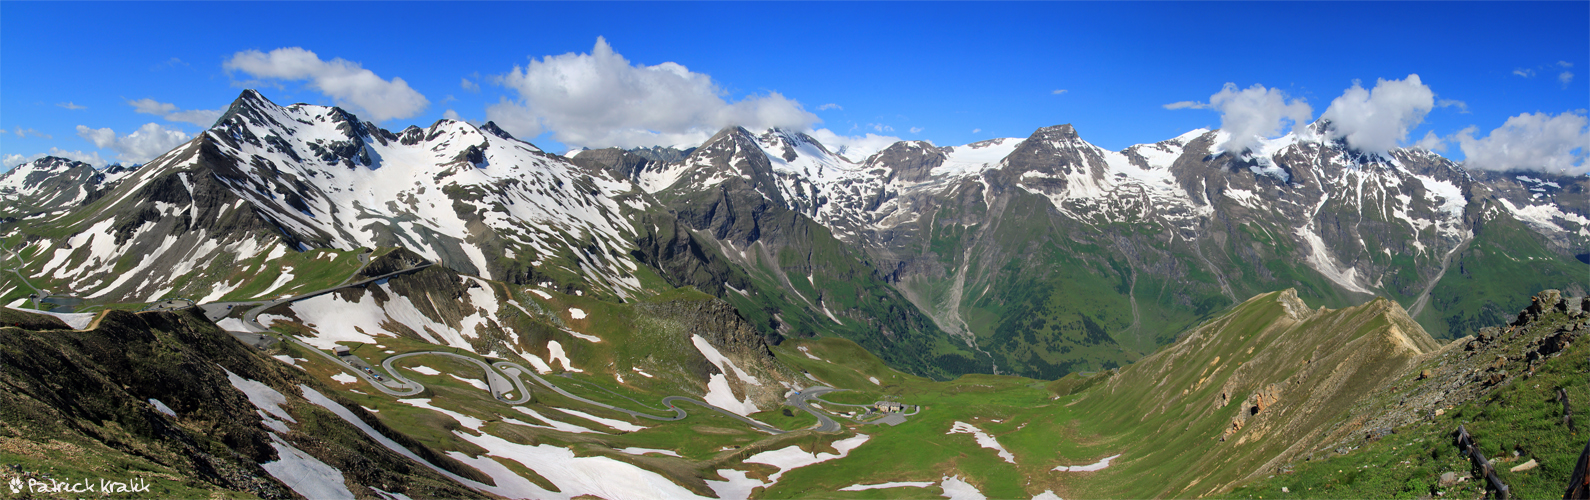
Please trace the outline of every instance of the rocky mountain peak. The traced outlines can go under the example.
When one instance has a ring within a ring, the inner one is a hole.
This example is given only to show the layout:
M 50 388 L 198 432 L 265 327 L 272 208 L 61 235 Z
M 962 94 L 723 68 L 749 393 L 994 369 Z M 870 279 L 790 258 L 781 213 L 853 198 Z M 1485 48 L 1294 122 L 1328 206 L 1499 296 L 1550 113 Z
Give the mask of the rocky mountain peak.
M 1071 173 L 1075 169 L 1087 171 L 1091 165 L 1102 165 L 1103 161 L 1100 149 L 1082 140 L 1070 123 L 1038 129 L 1019 145 L 1005 160 L 1007 173 L 1017 175 L 1027 172 L 1039 172 L 1052 175 L 1063 175 Z
M 514 137 L 491 121 L 488 121 L 480 127 L 482 131 L 504 139 L 514 140 Z
M 891 169 L 892 178 L 907 182 L 920 182 L 928 179 L 932 170 L 942 165 L 948 156 L 944 150 L 924 141 L 899 141 L 868 157 L 863 164 L 869 168 L 886 168 Z

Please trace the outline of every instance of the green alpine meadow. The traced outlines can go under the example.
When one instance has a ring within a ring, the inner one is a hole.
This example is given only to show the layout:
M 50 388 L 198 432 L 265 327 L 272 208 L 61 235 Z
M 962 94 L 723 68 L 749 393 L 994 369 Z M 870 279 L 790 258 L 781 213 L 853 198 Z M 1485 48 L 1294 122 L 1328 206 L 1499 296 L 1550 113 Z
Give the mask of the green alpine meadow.
M 550 3 L 4 3 L 0 25 L 0 405 L 0 498 L 455 499 L 793 499 L 1590 498 L 1590 119 L 1585 118 L 1590 8 L 1583 3 Z

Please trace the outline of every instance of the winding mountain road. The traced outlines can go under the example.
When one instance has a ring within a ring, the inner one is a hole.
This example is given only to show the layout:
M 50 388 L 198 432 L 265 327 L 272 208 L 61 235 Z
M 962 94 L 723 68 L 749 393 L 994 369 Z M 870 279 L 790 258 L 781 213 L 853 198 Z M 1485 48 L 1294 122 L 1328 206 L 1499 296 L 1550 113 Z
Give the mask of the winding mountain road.
M 781 434 L 789 432 L 740 415 L 698 399 L 684 396 L 669 396 L 662 399 L 664 405 L 676 413 L 671 416 L 659 416 L 610 405 L 578 396 L 556 386 L 532 370 L 513 362 L 500 361 L 490 365 L 479 359 L 445 351 L 425 351 L 405 353 L 388 357 L 379 364 L 392 379 L 390 384 L 376 380 L 374 376 L 325 351 L 305 343 L 290 335 L 281 335 L 283 339 L 316 354 L 352 372 L 383 393 L 399 397 L 413 396 L 424 392 L 423 384 L 403 376 L 392 363 L 398 360 L 414 356 L 429 355 L 445 356 L 475 364 L 485 372 L 488 390 L 495 399 L 511 405 L 523 404 L 532 397 L 520 375 L 527 375 L 554 392 L 580 402 L 637 417 L 660 421 L 679 421 L 689 414 L 675 403 L 691 403 L 741 421 L 759 430 L 774 434 Z M 364 264 L 347 279 L 335 286 L 269 301 L 214 302 L 198 306 L 212 322 L 225 317 L 237 306 L 254 306 L 244 313 L 242 321 L 247 326 L 261 332 L 270 330 L 256 320 L 258 315 L 275 306 L 318 296 L 344 288 L 359 286 L 431 267 L 431 262 L 350 283 L 352 279 L 368 265 L 367 255 L 359 255 Z M 842 430 L 838 422 L 810 407 L 807 400 L 838 389 L 817 386 L 792 395 L 786 403 L 799 408 L 815 416 L 819 422 L 811 428 L 819 432 L 831 433 Z M 511 400 L 503 399 L 503 395 L 515 390 L 518 396 Z

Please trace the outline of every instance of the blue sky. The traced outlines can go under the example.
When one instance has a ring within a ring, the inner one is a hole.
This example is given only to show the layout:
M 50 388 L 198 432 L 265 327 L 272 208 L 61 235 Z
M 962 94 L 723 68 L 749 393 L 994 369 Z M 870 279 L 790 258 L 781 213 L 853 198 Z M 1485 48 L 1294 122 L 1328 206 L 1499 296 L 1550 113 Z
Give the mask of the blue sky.
M 728 122 L 758 117 L 769 123 L 830 131 L 839 143 L 867 134 L 955 145 L 996 137 L 1025 137 L 1039 127 L 1071 122 L 1089 142 L 1111 149 L 1166 139 L 1198 127 L 1218 128 L 1231 109 L 1208 105 L 1227 82 L 1292 103 L 1304 101 L 1315 119 L 1357 81 L 1373 92 L 1378 80 L 1402 80 L 1416 73 L 1435 106 L 1403 120 L 1390 139 L 1403 146 L 1432 135 L 1452 158 L 1464 158 L 1457 134 L 1469 127 L 1475 150 L 1489 135 L 1544 150 L 1581 143 L 1568 161 L 1583 166 L 1583 118 L 1590 99 L 1590 3 L 1369 3 L 1130 3 L 726 3 L 114 3 L 2 2 L 0 6 L 0 146 L 6 166 L 53 149 L 132 163 L 164 145 L 201 132 L 204 119 L 228 104 L 247 85 L 279 103 L 341 104 L 391 130 L 432 123 L 449 112 L 472 122 L 493 118 L 553 152 L 568 144 L 598 146 L 686 140 Z M 609 70 L 614 82 L 586 86 L 579 105 L 557 101 L 544 84 L 581 67 Z M 678 82 L 633 80 L 672 61 Z M 606 40 L 613 57 L 593 58 L 600 37 Z M 602 109 L 633 98 L 646 109 Z M 337 75 L 358 77 L 336 89 Z M 1187 101 L 1194 106 L 1168 110 L 1165 105 Z

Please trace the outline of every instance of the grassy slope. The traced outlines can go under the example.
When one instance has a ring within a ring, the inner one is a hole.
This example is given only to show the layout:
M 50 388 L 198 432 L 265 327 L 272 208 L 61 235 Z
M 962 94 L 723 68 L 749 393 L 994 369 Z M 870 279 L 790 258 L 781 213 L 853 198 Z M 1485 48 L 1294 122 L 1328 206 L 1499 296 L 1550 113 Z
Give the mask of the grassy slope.
M 1460 424 L 1468 428 L 1484 455 L 1493 462 L 1515 498 L 1560 498 L 1586 440 L 1586 420 L 1582 413 L 1585 401 L 1590 401 L 1590 388 L 1585 385 L 1585 374 L 1590 371 L 1590 343 L 1578 342 L 1558 356 L 1546 360 L 1528 378 L 1517 378 L 1488 396 L 1445 410 L 1441 415 L 1394 429 L 1395 433 L 1376 440 L 1367 440 L 1348 453 L 1318 460 L 1295 462 L 1290 470 L 1266 477 L 1230 492 L 1229 496 L 1241 498 L 1279 494 L 1284 486 L 1297 498 L 1422 498 L 1435 494 L 1460 498 L 1482 496 L 1486 487 L 1472 462 L 1458 451 L 1453 433 Z M 1575 411 L 1575 430 L 1570 432 L 1561 424 L 1562 406 L 1555 401 L 1555 389 L 1565 388 Z M 1447 471 L 1471 478 L 1452 487 L 1439 486 L 1438 477 Z M 1510 472 L 1511 468 L 1534 459 L 1540 466 L 1530 471 Z
M 1480 328 L 1507 323 L 1521 309 L 1528 305 L 1531 294 L 1544 289 L 1590 289 L 1590 267 L 1573 259 L 1561 256 L 1547 249 L 1538 234 L 1510 217 L 1495 217 L 1478 226 L 1474 239 L 1466 249 L 1453 257 L 1447 272 L 1432 291 L 1429 304 L 1417 319 L 1436 338 L 1451 339 L 1473 334 Z

